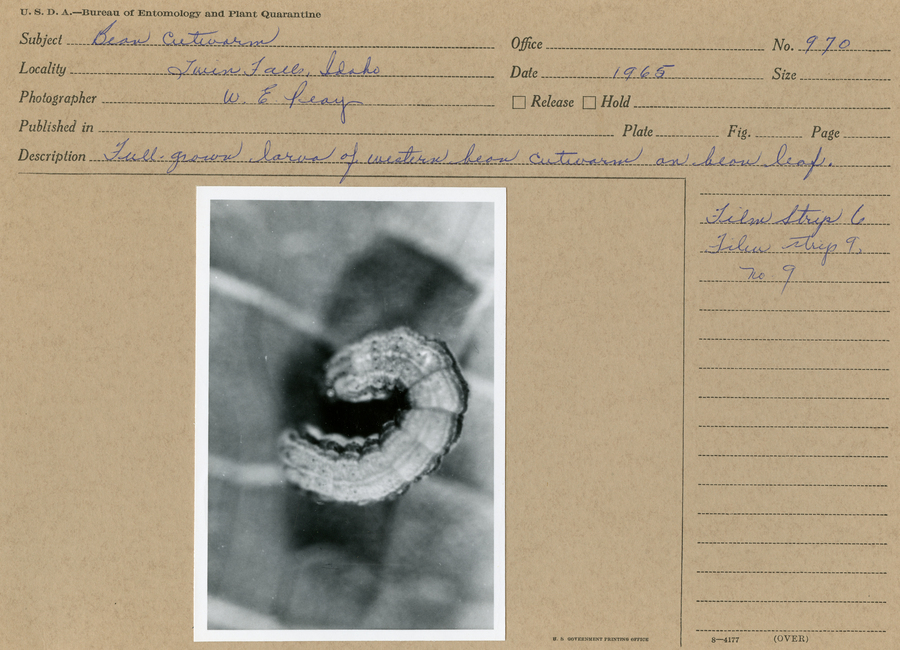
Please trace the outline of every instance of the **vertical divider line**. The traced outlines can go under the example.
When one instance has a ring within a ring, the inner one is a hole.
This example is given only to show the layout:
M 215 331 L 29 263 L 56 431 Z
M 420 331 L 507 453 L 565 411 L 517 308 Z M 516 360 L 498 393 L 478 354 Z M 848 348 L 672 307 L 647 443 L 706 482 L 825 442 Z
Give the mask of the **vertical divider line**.
M 684 501 L 685 479 L 685 385 L 686 351 L 686 233 L 687 226 L 686 219 L 686 176 L 683 180 L 683 263 L 682 310 L 682 460 L 681 476 L 682 480 L 681 491 L 681 560 L 680 593 L 679 640 L 679 647 L 683 646 L 683 608 L 684 598 L 683 589 L 684 567 Z

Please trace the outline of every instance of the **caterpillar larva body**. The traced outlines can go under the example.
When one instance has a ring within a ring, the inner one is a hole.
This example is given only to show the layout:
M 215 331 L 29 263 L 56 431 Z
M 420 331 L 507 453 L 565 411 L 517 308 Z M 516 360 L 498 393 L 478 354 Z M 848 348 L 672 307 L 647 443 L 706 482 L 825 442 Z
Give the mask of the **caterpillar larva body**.
M 466 409 L 468 389 L 455 360 L 445 344 L 425 337 L 402 326 L 391 331 L 371 334 L 339 351 L 325 366 L 325 393 L 329 400 L 356 403 L 383 400 L 397 393 L 404 393 L 409 407 L 403 410 L 381 430 L 364 436 L 348 437 L 340 433 L 325 432 L 311 424 L 304 425 L 301 430 L 287 429 L 280 438 L 280 454 L 289 480 L 321 501 L 337 501 L 362 505 L 399 495 L 415 481 L 434 470 L 459 437 L 463 413 Z

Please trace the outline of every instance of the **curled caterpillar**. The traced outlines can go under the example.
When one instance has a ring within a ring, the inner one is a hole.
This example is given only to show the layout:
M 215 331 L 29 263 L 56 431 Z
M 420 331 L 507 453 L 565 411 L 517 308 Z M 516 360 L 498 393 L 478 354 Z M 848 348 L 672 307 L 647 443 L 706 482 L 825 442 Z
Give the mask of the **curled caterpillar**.
M 403 408 L 378 431 L 351 437 L 338 433 L 325 432 L 310 423 L 303 425 L 302 430 L 288 429 L 280 436 L 279 450 L 288 480 L 321 501 L 334 501 L 363 505 L 400 495 L 414 482 L 437 468 L 442 458 L 457 441 L 467 404 L 468 388 L 452 355 L 444 343 L 426 338 L 404 326 L 390 331 L 374 333 L 342 349 L 329 360 L 325 367 L 325 397 L 332 402 L 365 403 L 403 394 L 407 408 Z

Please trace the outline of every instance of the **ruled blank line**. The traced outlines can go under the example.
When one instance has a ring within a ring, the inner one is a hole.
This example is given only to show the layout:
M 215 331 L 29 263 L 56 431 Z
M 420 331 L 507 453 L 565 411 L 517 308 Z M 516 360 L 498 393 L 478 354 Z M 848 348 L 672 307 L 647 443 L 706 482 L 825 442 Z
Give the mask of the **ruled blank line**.
M 492 107 L 496 106 L 493 104 L 429 104 L 417 103 L 395 104 L 361 103 L 356 107 Z M 226 106 L 221 101 L 217 102 L 176 102 L 154 101 L 104 101 L 103 104 L 133 105 L 209 105 Z M 249 104 L 228 104 L 228 106 L 245 106 L 249 107 L 254 106 L 293 106 L 288 102 L 268 102 L 264 104 L 253 103 Z
M 887 601 L 832 600 L 701 600 L 695 601 L 699 603 L 806 603 L 829 604 L 887 604 Z
M 697 632 L 750 632 L 801 633 L 801 632 L 812 633 L 885 633 L 887 630 L 857 630 L 853 629 L 841 630 L 815 629 L 696 629 Z
M 700 338 L 697 340 L 706 341 L 778 341 L 801 342 L 890 342 L 890 339 L 816 339 L 788 338 Z
M 858 429 L 881 430 L 888 430 L 890 426 L 849 426 L 827 425 L 698 425 L 698 428 L 740 428 L 763 429 Z
M 705 312 L 768 312 L 813 313 L 890 313 L 890 310 L 843 310 L 837 309 L 833 310 L 797 309 L 718 309 L 702 308 L 698 311 Z
M 769 371 L 888 371 L 891 369 L 885 368 L 837 368 L 815 367 L 699 367 L 700 370 L 746 370 Z
M 698 541 L 697 544 L 714 545 L 841 545 L 864 546 L 888 546 L 888 543 L 854 542 L 776 542 L 770 541 L 766 542 L 758 541 Z
M 315 76 L 314 79 L 349 78 L 358 79 L 397 78 L 425 78 L 448 79 L 494 79 L 494 75 L 412 75 L 379 74 L 373 75 L 352 76 L 344 75 L 327 75 Z M 98 72 L 82 71 L 80 72 L 72 72 L 68 74 L 77 75 L 112 76 L 165 76 L 178 78 L 183 75 L 175 73 L 125 72 Z M 222 78 L 235 77 L 244 78 L 249 76 L 243 73 L 237 73 L 227 74 L 218 73 L 209 75 L 184 75 L 193 78 Z M 251 76 L 258 77 L 282 77 L 286 75 L 257 73 Z M 300 75 L 289 75 L 293 77 L 307 77 Z
M 830 223 L 829 226 L 849 226 L 853 227 L 878 226 L 890 226 L 890 223 L 848 223 Z M 810 224 L 787 224 L 774 222 L 772 223 L 754 223 L 745 225 L 762 226 L 786 226 L 790 225 L 805 226 Z M 697 222 L 701 226 L 722 226 L 718 223 L 705 221 Z M 845 196 L 879 196 L 877 195 L 842 195 Z M 840 252 L 832 252 L 828 255 L 837 254 L 849 254 Z M 795 252 L 795 254 L 824 254 L 822 253 L 801 253 Z M 736 252 L 734 251 L 719 251 L 723 253 Z M 807 196 L 825 196 L 823 195 L 804 195 Z M 764 253 L 767 251 L 755 251 L 758 253 Z M 708 251 L 700 251 L 703 252 L 710 252 Z
M 601 76 L 567 76 L 547 75 L 542 78 L 549 79 L 602 79 L 628 81 L 649 80 L 749 80 L 762 81 L 766 78 L 758 77 L 749 78 L 737 77 L 686 77 L 670 76 L 654 77 Z
M 890 280 L 792 280 L 790 284 L 890 284 Z M 759 284 L 784 284 L 784 280 L 698 280 L 698 282 L 710 282 L 726 284 L 731 284 L 751 282 Z M 851 255 L 857 255 L 860 253 L 851 253 Z M 715 255 L 718 253 L 710 253 L 710 255 Z M 827 253 L 831 256 L 835 253 Z
M 892 194 L 843 194 L 833 193 L 827 194 L 823 193 L 815 194 L 787 193 L 705 193 L 701 192 L 700 196 L 803 196 L 801 197 L 813 196 L 824 197 L 822 196 L 839 197 L 890 197 Z
M 792 251 L 788 250 L 776 251 L 726 251 L 722 250 L 716 251 L 702 250 L 698 253 L 705 254 L 740 254 L 753 255 L 760 254 L 815 255 L 823 256 L 828 255 L 889 255 L 891 252 L 864 252 L 860 251 L 856 252 L 830 252 L 824 253 L 820 251 Z M 701 282 L 737 282 L 735 281 L 713 280 L 701 280 Z M 818 283 L 837 283 L 832 281 L 818 281 Z M 762 282 L 782 282 L 780 281 L 759 281 Z M 783 225 L 781 224 L 764 224 L 767 225 Z M 857 224 L 840 224 L 843 225 L 859 225 Z M 794 224 L 797 225 L 807 225 L 805 224 Z M 861 282 L 852 282 L 856 284 Z M 751 282 L 749 281 L 740 281 L 743 282 Z
M 692 110 L 701 109 L 714 109 L 745 110 L 751 109 L 760 110 L 890 110 L 890 107 L 851 107 L 829 106 L 812 107 L 808 106 L 804 107 L 786 106 L 684 106 L 662 105 L 637 105 L 633 108 L 640 109 L 688 109 Z
M 587 137 L 614 137 L 607 134 L 568 134 L 536 133 L 426 133 L 404 132 L 302 132 L 236 131 L 184 131 L 101 130 L 97 133 L 124 134 L 168 134 L 191 135 L 301 135 L 324 136 L 412 136 L 435 137 L 460 136 L 465 137 L 566 137 L 576 138 Z M 247 161 L 227 161 L 241 163 Z
M 884 78 L 798 78 L 797 81 L 845 81 L 886 82 L 890 82 L 892 79 Z
M 726 570 L 716 571 L 718 570 L 698 570 L 697 574 L 842 574 L 865 575 L 887 575 L 887 572 L 865 571 L 780 571 Z
M 887 513 L 798 513 L 748 512 L 698 512 L 697 515 L 730 516 L 836 516 L 853 517 L 860 516 L 887 517 Z
M 882 459 L 887 459 L 889 456 L 865 455 L 817 455 L 811 454 L 807 455 L 793 454 L 698 454 L 698 457 L 727 457 L 738 458 L 750 457 L 757 458 L 770 458 L 774 457 L 779 458 L 859 458 Z
M 736 486 L 743 487 L 850 487 L 873 488 L 887 488 L 887 484 L 795 484 L 781 484 L 759 483 L 698 483 L 698 486 L 727 486 L 732 487 Z
M 360 106 L 377 107 L 495 107 L 495 104 L 434 104 L 412 103 L 396 103 L 392 104 L 386 103 L 364 103 Z
M 579 50 L 602 51 L 754 51 L 761 52 L 766 50 L 759 48 L 674 48 L 652 47 L 547 47 L 548 50 Z
M 698 396 L 699 399 L 757 399 L 762 400 L 766 399 L 783 400 L 877 400 L 886 401 L 891 398 L 885 397 L 825 397 L 803 396 Z
M 299 49 L 435 49 L 458 50 L 494 50 L 494 46 L 417 46 L 395 45 L 369 45 L 365 46 L 359 45 L 272 45 L 254 44 L 253 48 L 276 48 Z M 184 44 L 176 47 L 186 47 L 193 46 L 207 48 L 212 47 L 239 48 L 245 46 L 236 44 L 227 45 L 197 44 Z M 166 44 L 135 43 L 137 44 L 129 44 L 129 47 L 174 47 Z M 97 46 L 92 43 L 65 43 L 71 46 Z

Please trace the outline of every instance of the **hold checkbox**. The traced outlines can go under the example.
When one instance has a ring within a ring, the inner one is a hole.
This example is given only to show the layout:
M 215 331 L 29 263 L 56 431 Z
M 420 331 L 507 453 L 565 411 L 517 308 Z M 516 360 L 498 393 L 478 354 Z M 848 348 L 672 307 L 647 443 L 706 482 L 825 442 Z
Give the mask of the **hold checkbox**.
M 596 96 L 583 96 L 583 109 L 588 110 L 596 110 Z

